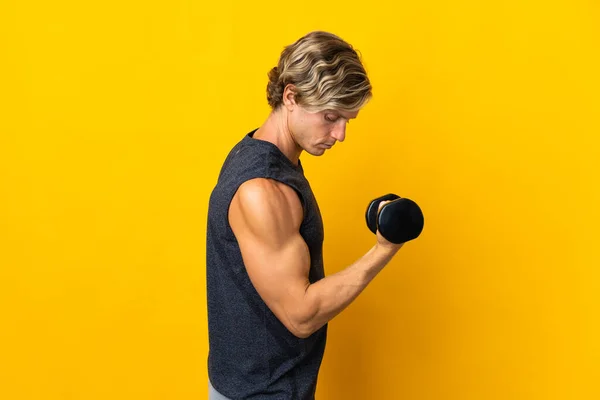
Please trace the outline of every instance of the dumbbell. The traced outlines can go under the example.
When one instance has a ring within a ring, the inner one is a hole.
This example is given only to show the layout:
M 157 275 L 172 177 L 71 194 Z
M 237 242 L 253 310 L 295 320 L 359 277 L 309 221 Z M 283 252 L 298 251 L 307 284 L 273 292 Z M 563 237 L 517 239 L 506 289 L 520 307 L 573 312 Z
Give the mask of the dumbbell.
M 371 201 L 366 211 L 366 220 L 368 228 L 375 234 L 378 230 L 385 239 L 392 243 L 399 244 L 415 239 L 421 234 L 424 224 L 424 216 L 419 206 L 414 201 L 390 193 Z M 379 204 L 384 201 L 391 201 L 387 203 L 379 210 Z

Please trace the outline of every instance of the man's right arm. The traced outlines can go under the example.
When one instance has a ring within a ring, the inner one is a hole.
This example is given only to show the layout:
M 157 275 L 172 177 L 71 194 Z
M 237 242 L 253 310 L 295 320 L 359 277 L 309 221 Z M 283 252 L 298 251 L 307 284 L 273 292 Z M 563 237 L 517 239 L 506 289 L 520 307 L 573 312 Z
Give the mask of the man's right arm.
M 291 333 L 302 338 L 310 336 L 346 308 L 365 288 L 393 257 L 403 245 L 393 245 L 377 234 L 378 242 L 365 255 L 343 270 L 311 284 L 309 280 L 310 258 L 308 247 L 299 232 L 303 210 L 297 194 L 292 188 L 280 182 L 260 178 L 248 181 L 241 185 L 232 200 L 229 211 L 229 222 L 238 241 L 244 262 L 250 278 L 258 293 L 269 308 Z

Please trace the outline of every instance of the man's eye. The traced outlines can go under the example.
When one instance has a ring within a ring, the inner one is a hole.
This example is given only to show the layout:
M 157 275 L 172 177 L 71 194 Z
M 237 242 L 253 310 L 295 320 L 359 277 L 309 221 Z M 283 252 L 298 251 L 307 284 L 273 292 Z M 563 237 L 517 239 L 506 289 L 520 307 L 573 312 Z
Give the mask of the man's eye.
M 326 120 L 330 122 L 336 122 L 338 118 L 332 118 L 334 119 L 327 117 L 326 116 Z

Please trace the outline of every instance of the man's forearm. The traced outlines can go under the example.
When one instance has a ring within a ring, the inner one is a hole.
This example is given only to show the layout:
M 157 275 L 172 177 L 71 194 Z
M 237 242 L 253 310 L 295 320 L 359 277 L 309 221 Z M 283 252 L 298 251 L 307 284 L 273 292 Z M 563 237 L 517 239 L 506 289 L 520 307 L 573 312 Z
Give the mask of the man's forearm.
M 375 245 L 362 257 L 345 269 L 335 274 L 328 276 L 309 286 L 305 293 L 303 305 L 302 321 L 298 324 L 302 332 L 302 336 L 308 336 L 320 328 L 346 308 L 366 287 L 374 278 L 389 262 L 398 250 L 393 250 Z

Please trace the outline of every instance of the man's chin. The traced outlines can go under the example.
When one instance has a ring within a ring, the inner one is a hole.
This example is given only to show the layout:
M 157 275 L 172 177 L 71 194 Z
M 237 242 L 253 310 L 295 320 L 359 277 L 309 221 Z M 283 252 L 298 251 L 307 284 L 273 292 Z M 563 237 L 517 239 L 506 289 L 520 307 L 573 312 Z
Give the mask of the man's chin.
M 317 147 L 310 150 L 311 151 L 305 150 L 305 151 L 314 156 L 321 156 L 325 153 L 327 149 L 322 147 Z

